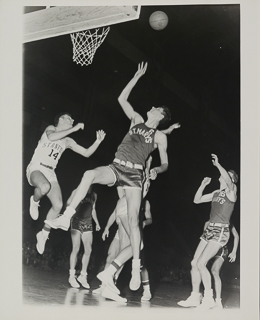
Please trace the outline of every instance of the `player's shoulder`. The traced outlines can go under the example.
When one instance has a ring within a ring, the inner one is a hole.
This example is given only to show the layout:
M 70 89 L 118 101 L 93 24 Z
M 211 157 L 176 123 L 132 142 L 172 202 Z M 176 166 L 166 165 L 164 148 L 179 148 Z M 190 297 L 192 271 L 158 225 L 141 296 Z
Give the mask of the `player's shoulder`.
M 50 125 L 46 127 L 44 131 L 46 132 L 51 131 L 56 131 L 56 127 L 54 125 Z
M 155 137 L 155 141 L 158 143 L 163 143 L 167 142 L 167 138 L 166 134 L 159 130 L 156 130 Z

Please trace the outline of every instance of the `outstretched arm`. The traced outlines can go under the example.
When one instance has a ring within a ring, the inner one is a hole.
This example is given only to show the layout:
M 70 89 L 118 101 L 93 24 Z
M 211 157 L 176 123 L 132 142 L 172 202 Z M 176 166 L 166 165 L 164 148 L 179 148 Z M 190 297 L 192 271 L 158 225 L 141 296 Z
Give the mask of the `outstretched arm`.
M 102 130 L 100 130 L 96 132 L 96 137 L 97 137 L 95 141 L 89 148 L 85 148 L 77 144 L 73 139 L 67 137 L 68 145 L 67 147 L 71 149 L 75 152 L 85 157 L 89 157 L 96 151 L 100 144 L 104 139 L 106 135 L 106 133 Z
M 175 129 L 181 128 L 179 127 L 182 126 L 178 123 L 176 123 L 172 124 L 169 128 L 163 130 L 159 130 L 165 134 L 171 134 L 171 132 Z
M 168 163 L 167 146 L 167 139 L 166 135 L 159 131 L 157 131 L 155 137 L 155 143 L 156 143 L 158 147 L 161 165 L 150 170 L 150 174 L 149 178 L 152 180 L 155 180 L 157 176 L 157 174 L 167 171 L 168 167 Z
M 122 108 L 126 115 L 131 121 L 134 125 L 138 123 L 143 122 L 143 118 L 136 112 L 134 110 L 130 103 L 128 102 L 128 98 L 133 88 L 136 84 L 139 79 L 143 76 L 146 71 L 147 67 L 147 63 L 144 64 L 143 62 L 140 64 L 138 64 L 138 69 L 134 76 L 126 86 L 123 90 L 118 98 L 118 100 Z
M 96 209 L 96 204 L 97 196 L 95 193 L 95 201 L 93 205 L 92 213 L 92 217 L 95 222 L 96 226 L 96 231 L 99 231 L 101 229 L 99 223 L 97 216 Z
M 51 126 L 53 125 L 47 127 L 46 130 L 45 130 L 49 140 L 52 141 L 56 141 L 61 139 L 67 136 L 72 133 L 77 131 L 81 129 L 83 130 L 84 129 L 84 125 L 83 123 L 79 123 L 73 127 L 70 128 L 65 130 L 57 131 L 56 133 L 56 130 L 54 126 Z
M 214 192 L 212 193 L 203 195 L 203 192 L 206 186 L 211 182 L 211 178 L 207 177 L 202 180 L 201 184 L 196 193 L 193 201 L 197 204 L 206 202 L 210 202 L 212 200 Z
M 151 211 L 150 204 L 148 200 L 146 200 L 145 203 L 145 218 L 146 218 L 143 222 L 143 228 L 148 225 L 152 224 L 152 216 Z
M 229 262 L 234 262 L 236 259 L 236 254 L 238 246 L 239 240 L 239 236 L 237 231 L 234 226 L 232 226 L 231 231 L 234 237 L 234 241 L 233 248 L 231 252 L 228 257 L 230 258 Z
M 111 226 L 115 221 L 115 209 L 112 214 L 110 216 L 107 222 L 107 224 L 102 235 L 102 239 L 105 240 L 105 238 L 109 236 L 109 230 Z
M 231 178 L 227 171 L 222 167 L 218 161 L 218 157 L 214 154 L 211 154 L 212 158 L 213 165 L 216 166 L 227 185 L 230 190 L 235 190 L 235 185 L 231 179 Z

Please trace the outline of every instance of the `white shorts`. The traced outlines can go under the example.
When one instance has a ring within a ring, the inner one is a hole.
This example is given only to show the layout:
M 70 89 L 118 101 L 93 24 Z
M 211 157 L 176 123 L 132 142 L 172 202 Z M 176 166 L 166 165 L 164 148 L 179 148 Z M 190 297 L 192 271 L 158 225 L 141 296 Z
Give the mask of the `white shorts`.
M 26 173 L 27 179 L 30 185 L 33 186 L 30 179 L 30 176 L 33 171 L 40 171 L 46 178 L 49 182 L 52 182 L 57 181 L 57 177 L 55 172 L 54 169 L 51 169 L 47 168 L 39 163 L 36 163 L 30 162 L 28 166 L 27 165 Z

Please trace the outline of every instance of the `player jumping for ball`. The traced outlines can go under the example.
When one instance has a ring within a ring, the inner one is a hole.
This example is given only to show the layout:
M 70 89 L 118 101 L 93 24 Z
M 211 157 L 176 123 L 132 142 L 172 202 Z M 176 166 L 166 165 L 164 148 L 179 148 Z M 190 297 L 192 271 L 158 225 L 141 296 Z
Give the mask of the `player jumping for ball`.
M 76 207 L 86 194 L 91 184 L 116 185 L 122 186 L 125 190 L 128 209 L 128 213 L 130 232 L 130 240 L 133 251 L 132 274 L 132 278 L 130 282 L 130 289 L 135 290 L 139 288 L 141 282 L 140 277 L 140 246 L 141 240 L 138 217 L 142 196 L 142 183 L 144 180 L 144 173 L 145 161 L 157 147 L 159 151 L 161 165 L 150 170 L 150 179 L 155 180 L 158 174 L 165 172 L 168 168 L 167 143 L 166 135 L 157 129 L 158 126 L 169 121 L 171 116 L 168 108 L 164 106 L 154 107 L 147 113 L 147 121 L 145 122 L 141 115 L 135 111 L 128 101 L 129 95 L 139 79 L 145 74 L 147 67 L 147 63 L 142 63 L 138 65 L 138 70 L 119 96 L 118 100 L 124 112 L 131 121 L 130 129 L 121 143 L 118 148 L 113 163 L 108 166 L 99 167 L 85 172 L 72 200 L 62 216 L 56 219 L 45 221 L 52 227 L 67 230 L 70 223 L 70 218 L 74 215 Z M 180 124 L 175 124 L 175 128 L 179 128 Z

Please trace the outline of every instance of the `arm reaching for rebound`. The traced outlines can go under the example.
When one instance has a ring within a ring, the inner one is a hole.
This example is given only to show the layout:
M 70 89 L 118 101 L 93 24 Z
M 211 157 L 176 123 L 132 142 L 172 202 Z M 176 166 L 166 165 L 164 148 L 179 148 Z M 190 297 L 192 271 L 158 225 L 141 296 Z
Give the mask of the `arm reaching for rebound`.
M 147 63 L 144 64 L 143 62 L 140 64 L 138 64 L 138 69 L 134 76 L 126 86 L 123 90 L 118 98 L 119 103 L 121 106 L 126 115 L 131 121 L 131 126 L 144 121 L 140 114 L 136 112 L 128 101 L 128 98 L 133 88 L 136 84 L 139 79 L 145 74 L 147 67 Z

